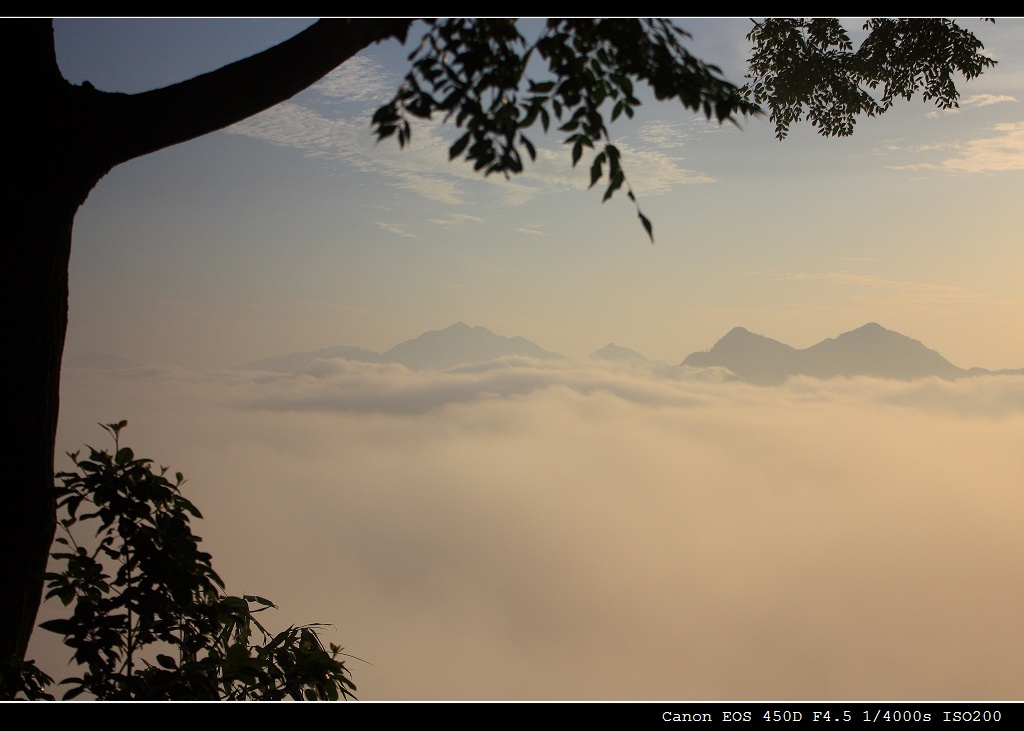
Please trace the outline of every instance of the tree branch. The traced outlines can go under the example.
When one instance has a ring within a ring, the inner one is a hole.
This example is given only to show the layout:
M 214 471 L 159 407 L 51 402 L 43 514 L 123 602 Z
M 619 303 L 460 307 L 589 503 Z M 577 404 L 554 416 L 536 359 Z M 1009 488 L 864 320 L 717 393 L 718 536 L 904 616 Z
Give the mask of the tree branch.
M 394 37 L 403 42 L 413 19 L 373 18 L 323 19 L 289 40 L 260 53 L 181 83 L 136 95 L 114 94 L 89 90 L 96 104 L 84 100 L 86 123 L 92 134 L 92 143 L 109 170 L 113 166 L 142 155 L 219 130 L 289 99 L 371 44 Z

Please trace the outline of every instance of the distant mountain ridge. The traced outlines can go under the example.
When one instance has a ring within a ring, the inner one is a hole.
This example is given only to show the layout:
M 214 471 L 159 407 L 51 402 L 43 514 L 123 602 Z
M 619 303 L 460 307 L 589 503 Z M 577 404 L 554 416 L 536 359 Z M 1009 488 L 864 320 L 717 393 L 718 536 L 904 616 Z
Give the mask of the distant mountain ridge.
M 524 356 L 544 360 L 562 360 L 564 356 L 546 350 L 525 338 L 500 336 L 481 326 L 471 327 L 461 321 L 441 330 L 428 331 L 417 337 L 403 342 L 380 354 L 361 348 L 343 346 L 255 361 L 239 366 L 243 369 L 288 372 L 303 368 L 317 359 L 338 357 L 356 361 L 376 363 L 398 363 L 414 370 L 444 370 L 461 365 L 476 364 L 511 356 Z
M 804 349 L 799 349 L 740 327 L 733 328 L 709 350 L 692 353 L 680 363 L 680 367 L 726 370 L 733 378 L 760 385 L 780 385 L 790 376 L 805 375 L 820 378 L 867 376 L 905 381 L 928 377 L 948 379 L 982 375 L 1024 375 L 1024 369 L 1005 369 L 994 371 L 981 368 L 960 368 L 920 342 L 872 322 Z M 446 370 L 460 366 L 470 366 L 515 356 L 547 360 L 565 360 L 564 356 L 544 349 L 523 337 L 505 337 L 479 326 L 475 327 L 459 322 L 441 330 L 433 330 L 401 343 L 382 353 L 351 346 L 340 346 L 255 361 L 241 365 L 239 369 L 290 372 L 302 370 L 318 359 L 339 358 L 368 363 L 397 363 L 414 370 Z M 589 359 L 654 366 L 656 362 L 629 348 L 610 343 L 590 354 Z
M 975 368 L 968 370 L 956 366 L 920 342 L 872 322 L 804 349 L 798 349 L 739 327 L 732 329 L 708 351 L 692 353 L 680 365 L 695 367 L 725 367 L 743 380 L 760 385 L 779 385 L 791 376 L 804 375 L 820 378 L 867 376 L 900 380 L 911 380 L 927 377 L 937 377 L 949 380 L 965 376 L 991 373 L 985 369 Z M 1000 371 L 1000 373 L 1018 373 L 1023 371 Z
M 562 355 L 545 350 L 529 340 L 518 336 L 508 337 L 498 335 L 483 327 L 470 327 L 461 321 L 441 330 L 429 331 L 415 338 L 396 345 L 383 354 L 383 362 L 395 362 L 416 370 L 445 369 L 464 364 L 486 362 L 508 356 L 525 356 L 545 360 L 556 360 L 565 359 Z

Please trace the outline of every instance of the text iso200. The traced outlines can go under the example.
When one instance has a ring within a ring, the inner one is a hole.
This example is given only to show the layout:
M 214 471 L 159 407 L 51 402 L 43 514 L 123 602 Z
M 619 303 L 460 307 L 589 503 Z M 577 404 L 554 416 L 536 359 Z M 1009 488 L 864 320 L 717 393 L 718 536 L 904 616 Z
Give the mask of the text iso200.
M 943 711 L 943 721 L 947 722 L 951 721 L 956 722 L 962 721 L 971 722 L 997 722 L 1001 721 L 1001 712 L 998 710 L 975 710 L 971 711 Z

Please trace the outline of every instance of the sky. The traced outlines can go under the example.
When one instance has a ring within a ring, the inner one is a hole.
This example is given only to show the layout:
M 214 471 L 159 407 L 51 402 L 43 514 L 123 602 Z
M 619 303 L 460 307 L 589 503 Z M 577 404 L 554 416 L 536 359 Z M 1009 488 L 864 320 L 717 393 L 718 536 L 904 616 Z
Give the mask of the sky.
M 916 99 L 859 124 L 851 138 L 825 139 L 799 125 L 780 143 L 766 119 L 721 126 L 648 96 L 635 117 L 609 128 L 641 207 L 655 228 L 652 245 L 622 194 L 603 204 L 556 135 L 538 138 L 538 163 L 508 182 L 446 159 L 454 130 L 429 121 L 413 127 L 412 145 L 373 141 L 368 121 L 404 75 L 408 50 L 394 41 L 368 49 L 295 98 L 226 130 L 121 165 L 101 180 L 75 218 L 66 363 L 88 352 L 120 356 L 131 364 L 115 369 L 64 367 L 57 452 L 107 444 L 96 422 L 129 421 L 123 437 L 140 453 L 183 472 L 205 519 L 197 528 L 230 590 L 274 598 L 283 624 L 320 621 L 338 626 L 327 638 L 362 659 L 351 666 L 364 700 L 611 700 L 1018 699 L 1024 676 L 1022 548 L 1024 377 L 911 381 L 793 379 L 778 388 L 753 387 L 674 366 L 737 326 L 803 348 L 873 321 L 921 341 L 960 367 L 1024 368 L 1019 192 L 1024 168 L 1024 21 L 1000 18 L 994 25 L 968 20 L 999 65 L 961 87 L 961 108 L 947 112 Z M 265 48 L 308 26 L 311 19 L 57 19 L 57 61 L 68 80 L 128 94 L 175 83 Z M 569 359 L 556 362 L 517 360 L 436 374 L 335 359 L 286 375 L 234 370 L 249 361 L 346 344 L 378 351 L 459 321 L 530 340 Z M 678 19 L 693 36 L 692 51 L 742 82 L 749 19 Z M 585 357 L 612 341 L 657 361 L 651 365 L 594 363 Z M 39 630 L 31 648 L 60 676 L 60 646 Z
M 467 163 L 447 162 L 447 147 L 457 132 L 439 123 L 414 126 L 412 145 L 401 151 L 394 140 L 375 143 L 368 117 L 394 92 L 407 67 L 407 49 L 394 42 L 372 47 L 307 92 L 230 129 L 123 164 L 101 180 L 76 218 L 67 353 L 110 352 L 137 362 L 220 368 L 292 352 L 349 344 L 380 352 L 414 336 L 460 321 L 532 340 L 547 349 L 581 358 L 613 341 L 670 364 L 709 347 L 735 325 L 801 348 L 873 321 L 924 342 L 961 367 L 1024 367 L 1024 343 L 1019 340 L 1024 304 L 1018 285 L 1024 254 L 1018 243 L 1017 186 L 1024 164 L 1021 127 L 1024 74 L 1019 48 L 1020 20 L 1004 19 L 994 25 L 969 21 L 999 65 L 963 86 L 960 110 L 944 113 L 917 98 L 876 119 L 862 119 L 849 139 L 825 139 L 803 124 L 780 143 L 767 119 L 720 127 L 675 105 L 647 99 L 635 118 L 609 128 L 642 208 L 655 227 L 652 246 L 624 195 L 601 205 L 601 189 L 587 190 L 586 168 L 574 169 L 558 135 L 534 136 L 542 159 L 519 177 L 482 179 Z M 56 23 L 57 58 L 68 80 L 130 93 L 175 83 L 261 49 L 307 26 L 310 20 L 67 20 Z M 679 21 L 694 37 L 693 52 L 743 81 L 749 19 Z

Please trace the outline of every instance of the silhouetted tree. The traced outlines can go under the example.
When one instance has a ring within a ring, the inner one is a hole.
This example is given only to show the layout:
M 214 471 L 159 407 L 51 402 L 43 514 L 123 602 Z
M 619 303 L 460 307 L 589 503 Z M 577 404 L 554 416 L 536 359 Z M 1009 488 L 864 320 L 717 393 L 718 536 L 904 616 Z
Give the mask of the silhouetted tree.
M 450 148 L 451 158 L 462 156 L 485 174 L 520 172 L 535 148 L 523 132 L 536 124 L 565 133 L 574 166 L 590 148 L 589 182 L 607 181 L 605 200 L 620 188 L 633 200 L 616 147 L 609 142 L 604 117 L 631 116 L 638 103 L 633 82 L 647 83 L 658 100 L 677 99 L 687 108 L 723 123 L 757 112 L 766 101 L 781 134 L 805 112 L 824 134 L 849 134 L 856 113 L 881 114 L 895 97 L 921 92 L 941 105 L 956 103 L 956 89 L 949 80 L 956 71 L 970 78 L 990 63 L 974 36 L 945 19 L 872 20 L 868 40 L 856 51 L 835 19 L 774 19 L 755 25 L 750 38 L 756 45 L 751 86 L 742 89 L 722 78 L 719 69 L 689 55 L 684 45 L 688 35 L 666 20 L 618 19 L 549 19 L 535 40 L 522 38 L 513 19 L 424 19 L 422 39 L 410 56 L 411 69 L 394 98 L 373 117 L 374 131 L 380 138 L 395 135 L 402 145 L 410 138 L 409 119 L 439 113 L 465 131 Z M 47 19 L 13 19 L 0 22 L 0 52 L 7 75 L 4 85 L 8 138 L 3 206 L 9 228 L 5 238 L 0 306 L 6 314 L 8 351 L 3 403 L 12 434 L 0 459 L 0 479 L 6 491 L 0 515 L 0 656 L 24 657 L 40 601 L 47 558 L 56 527 L 53 470 L 61 360 L 67 323 L 68 269 L 74 216 L 95 184 L 117 164 L 231 125 L 293 96 L 371 44 L 392 39 L 405 43 L 414 18 L 325 19 L 273 48 L 198 77 L 157 90 L 130 95 L 70 84 L 62 75 L 55 57 L 52 23 Z M 540 61 L 544 75 L 531 79 L 532 61 Z M 877 103 L 867 100 L 881 83 L 884 95 Z M 636 209 L 649 235 L 651 223 Z
M 40 627 L 61 635 L 82 675 L 63 680 L 65 700 L 84 695 L 99 700 L 325 700 L 354 699 L 355 687 L 340 647 L 321 643 L 319 623 L 291 627 L 272 635 L 255 615 L 277 606 L 260 595 L 230 596 L 190 525 L 202 515 L 182 494 L 183 474 L 168 478 L 166 466 L 155 470 L 151 459 L 139 458 L 119 440 L 126 421 L 101 426 L 115 439 L 113 452 L 89 448 L 86 456 L 70 453 L 75 470 L 58 473 L 57 506 L 61 535 L 51 556 L 60 570 L 45 574 L 48 600 L 58 600 L 72 611 L 70 617 L 47 620 Z M 54 681 L 31 662 L 14 661 L 0 668 L 0 697 L 53 700 L 47 689 Z M 75 538 L 76 528 L 89 528 Z

